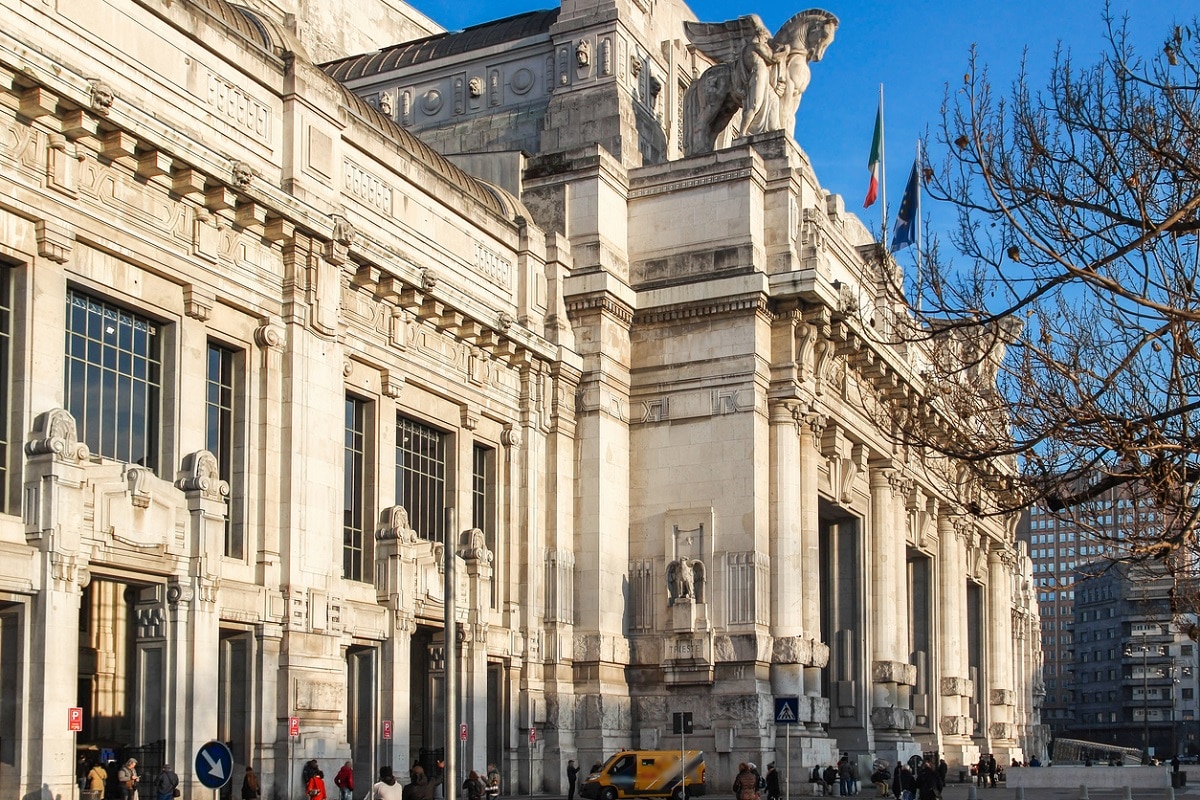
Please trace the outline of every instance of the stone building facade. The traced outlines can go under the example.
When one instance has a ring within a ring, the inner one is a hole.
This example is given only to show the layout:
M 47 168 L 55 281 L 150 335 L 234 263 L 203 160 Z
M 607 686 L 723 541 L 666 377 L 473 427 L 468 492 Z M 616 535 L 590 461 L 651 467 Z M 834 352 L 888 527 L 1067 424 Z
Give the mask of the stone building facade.
M 952 468 L 894 444 L 870 411 L 891 401 L 929 409 L 929 424 L 954 424 L 922 396 L 919 350 L 885 344 L 901 309 L 872 236 L 817 180 L 802 149 L 785 131 L 720 142 L 714 153 L 683 157 L 681 98 L 701 65 L 679 42 L 687 8 L 675 2 L 565 0 L 556 13 L 452 35 L 433 32 L 414 11 L 399 28 L 424 33 L 433 53 L 381 74 L 338 75 L 361 36 L 309 29 L 286 2 L 237 7 L 223 0 L 0 0 L 0 218 L 0 796 L 70 795 L 78 755 L 138 753 L 149 776 L 165 760 L 197 791 L 196 750 L 214 738 L 262 774 L 266 797 L 284 797 L 310 757 L 331 772 L 351 758 L 361 788 L 380 765 L 429 760 L 463 724 L 462 765 L 498 764 L 509 792 L 561 791 L 568 757 L 586 765 L 621 747 L 672 747 L 671 713 L 689 711 L 718 787 L 741 759 L 791 761 L 795 774 L 844 750 L 865 761 L 937 751 L 952 764 L 1038 752 L 1040 653 L 1028 561 L 1009 520 L 979 516 L 957 502 Z M 445 715 L 445 558 L 453 557 L 461 714 Z M 774 722 L 775 699 L 795 696 L 799 719 L 787 735 Z M 361 20 L 385 17 L 403 4 L 362 0 Z M 443 107 L 428 98 L 444 80 Z

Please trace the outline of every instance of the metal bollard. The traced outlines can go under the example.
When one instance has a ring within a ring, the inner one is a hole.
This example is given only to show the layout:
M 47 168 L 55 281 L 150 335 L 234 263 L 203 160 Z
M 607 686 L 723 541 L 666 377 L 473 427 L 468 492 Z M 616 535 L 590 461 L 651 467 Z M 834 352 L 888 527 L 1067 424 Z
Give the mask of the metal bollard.
M 1086 785 L 1082 784 L 1080 786 L 1080 791 L 1079 800 L 1089 800 L 1088 790 Z
M 968 789 L 968 800 L 978 800 L 977 789 L 974 783 L 970 783 Z
M 1015 800 L 1025 800 L 1025 796 L 1024 787 L 1017 787 L 1015 791 Z
M 1132 790 L 1131 786 L 1124 786 L 1124 800 L 1132 800 Z
M 1175 791 L 1174 786 L 1166 789 L 1166 800 L 1175 800 Z

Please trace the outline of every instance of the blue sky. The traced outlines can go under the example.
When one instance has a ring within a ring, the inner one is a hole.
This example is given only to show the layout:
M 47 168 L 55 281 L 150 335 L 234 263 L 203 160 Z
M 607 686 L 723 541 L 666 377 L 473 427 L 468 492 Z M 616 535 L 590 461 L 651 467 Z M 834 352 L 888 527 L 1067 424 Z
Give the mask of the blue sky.
M 956 89 L 966 72 L 970 45 L 975 44 L 997 87 L 1008 88 L 1025 51 L 1034 85 L 1044 85 L 1057 43 L 1061 42 L 1081 65 L 1093 62 L 1102 48 L 1104 0 L 1006 0 L 1002 2 L 927 0 L 882 3 L 877 0 L 798 0 L 786 3 L 775 0 L 698 0 L 689 4 L 700 20 L 717 22 L 756 12 L 773 32 L 792 14 L 816 4 L 840 17 L 838 36 L 821 63 L 814 65 L 812 81 L 799 110 L 795 137 L 809 156 L 824 188 L 844 195 L 847 209 L 860 210 L 869 177 L 866 166 L 880 82 L 885 92 L 888 203 L 894 216 L 915 151 L 916 140 L 937 123 L 947 84 Z M 529 10 L 555 7 L 558 0 L 409 0 L 435 22 L 451 30 Z M 1130 29 L 1147 54 L 1160 48 L 1174 22 L 1190 22 L 1190 3 L 1142 0 L 1135 6 L 1128 0 L 1113 0 L 1112 11 L 1119 17 L 1130 11 Z M 951 215 L 925 204 L 936 228 L 949 223 Z M 862 215 L 873 230 L 879 229 L 878 205 Z

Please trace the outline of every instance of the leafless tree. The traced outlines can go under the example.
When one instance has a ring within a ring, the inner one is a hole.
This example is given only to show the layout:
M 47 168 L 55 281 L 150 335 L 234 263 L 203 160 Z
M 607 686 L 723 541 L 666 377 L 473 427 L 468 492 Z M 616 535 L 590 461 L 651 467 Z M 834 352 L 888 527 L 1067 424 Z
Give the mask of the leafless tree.
M 1125 21 L 1109 17 L 1105 52 L 1094 65 L 1079 67 L 1067 52 L 1058 51 L 1045 88 L 1038 90 L 1024 68 L 1002 97 L 973 53 L 961 84 L 950 86 L 924 178 L 928 196 L 953 204 L 958 214 L 950 248 L 926 247 L 920 283 L 905 336 L 932 355 L 923 370 L 925 391 L 919 399 L 890 405 L 894 430 L 910 444 L 931 449 L 967 469 L 975 481 L 996 481 L 995 460 L 1008 458 L 1019 465 L 1009 487 L 1018 504 L 1038 501 L 1069 514 L 1113 489 L 1138 496 L 1158 510 L 1154 518 L 1133 520 L 1119 543 L 1126 559 L 1163 561 L 1174 573 L 1191 572 L 1197 548 L 1200 460 L 1200 247 L 1200 25 L 1171 26 L 1161 48 L 1144 57 L 1134 50 Z M 916 424 L 940 407 L 966 421 L 966 430 Z

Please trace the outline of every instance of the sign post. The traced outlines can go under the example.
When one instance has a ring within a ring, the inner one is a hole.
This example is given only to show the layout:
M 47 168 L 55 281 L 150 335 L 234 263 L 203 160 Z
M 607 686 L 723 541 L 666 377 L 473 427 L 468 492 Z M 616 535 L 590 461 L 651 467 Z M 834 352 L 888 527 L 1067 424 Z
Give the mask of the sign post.
M 529 791 L 531 798 L 534 793 L 534 764 L 536 737 L 536 728 L 532 725 L 529 729 L 529 752 L 530 782 Z
M 673 732 L 681 735 L 680 766 L 681 776 L 680 781 L 681 789 L 680 800 L 687 800 L 686 781 L 687 766 L 685 740 L 686 734 L 693 732 L 693 712 L 674 712 L 673 717 Z
M 382 737 L 386 744 L 386 764 L 392 766 L 392 743 L 393 725 L 392 720 L 382 720 Z
M 73 752 L 78 753 L 77 734 L 82 731 L 83 723 L 83 709 L 80 707 L 70 707 L 68 710 L 68 729 L 72 733 L 73 745 Z M 72 797 L 75 797 L 79 788 L 77 778 L 73 783 Z
M 289 716 L 288 721 L 288 757 L 287 761 L 288 783 L 288 798 L 292 797 L 292 778 L 294 770 L 294 756 L 293 749 L 294 739 L 299 737 L 300 733 L 300 724 L 299 717 L 295 716 Z
M 785 763 L 785 791 L 784 800 L 790 800 L 790 787 L 791 781 L 790 758 L 791 754 L 790 743 L 790 732 L 793 726 L 799 724 L 799 700 L 798 696 L 776 697 L 775 702 L 775 724 L 785 725 L 785 746 L 786 750 Z

